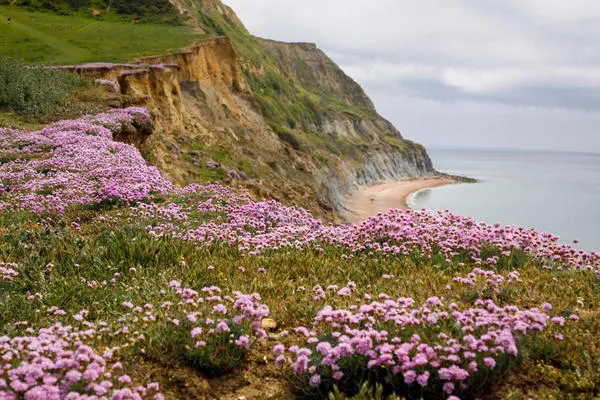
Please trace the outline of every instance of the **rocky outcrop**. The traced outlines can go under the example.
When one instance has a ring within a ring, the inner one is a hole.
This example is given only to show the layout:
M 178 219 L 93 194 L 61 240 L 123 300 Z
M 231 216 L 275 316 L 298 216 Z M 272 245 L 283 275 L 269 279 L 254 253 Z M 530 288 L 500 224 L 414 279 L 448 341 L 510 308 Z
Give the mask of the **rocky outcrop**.
M 243 78 L 237 56 L 233 47 L 231 41 L 228 37 L 218 37 L 200 41 L 194 46 L 187 50 L 179 53 L 140 58 L 140 64 L 161 65 L 159 64 L 178 65 L 177 78 L 179 82 L 206 82 L 216 86 L 222 86 L 229 87 L 238 91 L 247 91 L 248 89 Z
M 143 104 L 150 109 L 152 115 L 159 130 L 170 129 L 182 129 L 185 122 L 184 109 L 181 99 L 181 93 L 179 84 L 176 77 L 179 69 L 178 65 L 162 65 L 158 66 L 148 66 L 141 68 L 140 67 L 122 72 L 118 78 L 118 82 L 121 92 L 131 98 L 134 103 Z
M 184 124 L 184 108 L 181 101 L 181 93 L 179 83 L 177 78 L 180 67 L 174 64 L 161 64 L 157 65 L 137 64 L 90 63 L 76 66 L 64 66 L 59 68 L 73 71 L 93 79 L 108 81 L 115 85 L 120 94 L 126 96 L 128 103 L 143 105 L 149 109 L 158 129 L 181 129 Z

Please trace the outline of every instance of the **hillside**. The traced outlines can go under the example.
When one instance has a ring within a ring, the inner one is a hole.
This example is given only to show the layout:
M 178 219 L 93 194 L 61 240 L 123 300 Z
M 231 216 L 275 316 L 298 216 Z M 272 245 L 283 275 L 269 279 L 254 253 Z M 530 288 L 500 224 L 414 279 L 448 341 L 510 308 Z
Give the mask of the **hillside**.
M 593 399 L 600 389 L 600 294 L 600 253 L 588 253 L 559 242 L 555 235 L 514 227 L 492 226 L 448 213 L 392 210 L 355 225 L 328 226 L 303 209 L 287 207 L 276 201 L 254 201 L 246 191 L 214 184 L 178 188 L 146 164 L 136 147 L 112 140 L 124 135 L 147 136 L 153 129 L 148 111 L 142 108 L 129 108 L 71 121 L 62 121 L 35 131 L 0 130 L 0 308 L 0 327 L 0 397 L 32 399 L 286 399 L 290 398 L 355 399 L 473 399 Z
M 88 10 L 106 1 L 53 2 L 59 9 L 42 13 L 43 1 L 0 6 L 0 15 L 10 9 L 20 27 L 19 51 L 43 43 L 55 52 L 38 52 L 39 60 L 62 65 L 44 69 L 0 58 L 0 337 L 0 399 L 324 399 L 333 400 L 434 399 L 595 399 L 600 393 L 600 253 L 583 251 L 551 234 L 513 226 L 490 225 L 446 212 L 390 210 L 356 224 L 331 224 L 342 219 L 344 196 L 358 185 L 391 178 L 436 174 L 424 148 L 404 138 L 376 109 L 363 90 L 314 44 L 280 42 L 252 37 L 232 10 L 216 0 L 171 0 L 177 19 L 188 26 L 143 21 L 149 9 L 124 14 L 104 8 L 101 21 Z M 118 31 L 108 42 L 120 45 L 115 56 L 95 41 L 81 42 L 89 26 Z M 185 49 L 176 43 L 190 38 Z

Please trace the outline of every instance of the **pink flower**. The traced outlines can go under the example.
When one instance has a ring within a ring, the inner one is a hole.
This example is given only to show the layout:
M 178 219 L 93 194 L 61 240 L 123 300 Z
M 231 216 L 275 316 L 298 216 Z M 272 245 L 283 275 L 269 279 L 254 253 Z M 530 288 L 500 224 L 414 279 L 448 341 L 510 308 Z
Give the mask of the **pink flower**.
M 191 337 L 194 338 L 195 338 L 201 335 L 203 329 L 201 327 L 197 327 L 193 329 L 192 329 L 191 333 Z
M 489 357 L 485 357 L 484 360 L 485 365 L 489 368 L 492 369 L 496 366 L 496 362 L 493 358 Z
M 447 383 L 444 383 L 442 388 L 444 392 L 448 393 L 446 394 L 450 394 L 454 391 L 455 387 L 454 383 L 450 382 L 445 382 Z
M 425 372 L 418 376 L 417 379 L 416 378 L 418 384 L 422 387 L 426 387 L 428 383 L 428 378 L 429 380 L 430 375 L 429 371 L 425 371 Z
M 285 346 L 282 344 L 278 344 L 274 346 L 273 351 L 274 355 L 279 355 L 283 354 L 285 350 Z
M 235 342 L 235 343 L 237 346 L 246 350 L 249 350 L 250 348 L 249 341 L 249 337 L 246 335 L 241 335 Z
M 321 376 L 317 374 L 314 375 L 313 374 L 309 380 L 309 385 L 314 388 L 319 386 L 321 382 Z
M 230 329 L 226 322 L 225 321 L 221 321 L 217 324 L 216 329 L 216 331 L 219 333 L 225 333 L 230 331 Z
M 415 381 L 417 377 L 417 373 L 413 370 L 409 370 L 404 373 L 404 379 L 405 383 L 410 385 L 411 384 Z

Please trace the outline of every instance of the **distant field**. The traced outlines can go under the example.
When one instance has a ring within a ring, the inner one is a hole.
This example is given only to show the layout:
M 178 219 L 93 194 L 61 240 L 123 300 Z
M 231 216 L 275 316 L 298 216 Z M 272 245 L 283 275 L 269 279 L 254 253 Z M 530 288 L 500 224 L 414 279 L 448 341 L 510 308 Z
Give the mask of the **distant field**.
M 24 60 L 29 63 L 68 64 L 97 61 L 114 62 L 129 61 L 142 56 L 178 51 L 200 37 L 191 27 L 160 24 L 138 24 L 112 18 L 109 22 L 81 16 L 61 16 L 48 13 L 32 12 L 9 6 L 0 6 L 0 54 Z M 9 15 L 13 21 L 10 25 L 6 22 Z

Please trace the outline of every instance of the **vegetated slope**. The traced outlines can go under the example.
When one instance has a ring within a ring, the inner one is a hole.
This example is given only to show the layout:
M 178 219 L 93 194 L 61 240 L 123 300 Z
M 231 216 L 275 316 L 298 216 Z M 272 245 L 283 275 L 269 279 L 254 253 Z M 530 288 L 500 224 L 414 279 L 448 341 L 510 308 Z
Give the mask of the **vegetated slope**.
M 600 252 L 585 253 L 559 241 L 556 236 L 531 229 L 487 225 L 465 217 L 429 211 L 392 210 L 355 225 L 328 226 L 304 210 L 285 206 L 275 201 L 253 201 L 247 192 L 214 184 L 178 188 L 147 164 L 135 147 L 113 140 L 124 135 L 147 137 L 153 126 L 147 109 L 129 108 L 69 121 L 61 121 L 35 131 L 0 130 L 0 330 L 0 397 L 32 399 L 105 399 L 222 399 L 309 398 L 342 400 L 359 393 L 357 399 L 383 399 L 382 391 L 405 398 L 450 399 L 594 398 L 600 389 L 600 294 Z

